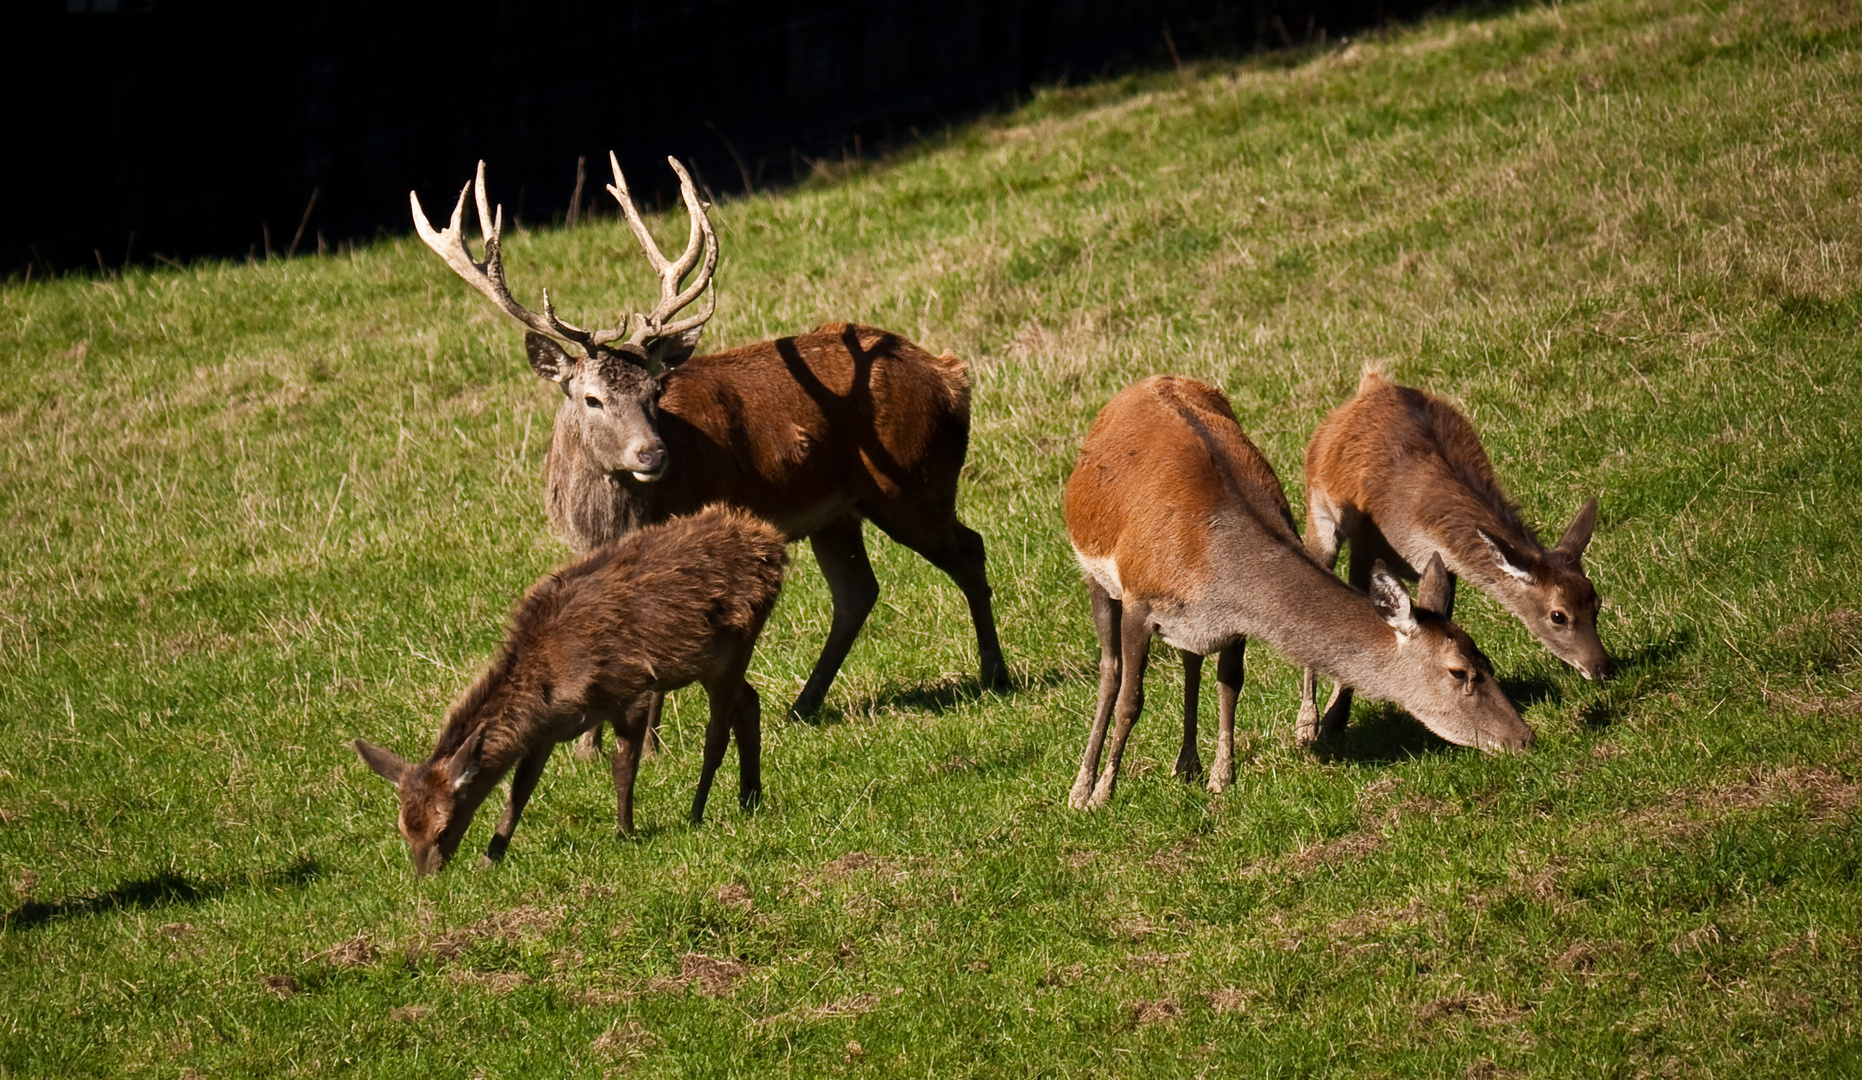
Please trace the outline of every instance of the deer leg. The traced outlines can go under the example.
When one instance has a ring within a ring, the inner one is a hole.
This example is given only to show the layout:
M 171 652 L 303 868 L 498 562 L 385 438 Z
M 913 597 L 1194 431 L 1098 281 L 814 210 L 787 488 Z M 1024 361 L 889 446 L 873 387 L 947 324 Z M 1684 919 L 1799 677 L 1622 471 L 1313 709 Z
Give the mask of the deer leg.
M 733 727 L 738 747 L 740 781 L 739 800 L 741 809 L 748 811 L 760 804 L 761 794 L 760 752 L 761 748 L 760 715 L 760 698 L 757 691 L 745 680 L 740 680 L 736 700 Z
M 1141 712 L 1143 703 L 1143 680 L 1148 660 L 1149 643 L 1152 632 L 1147 604 L 1127 601 L 1123 606 L 1120 634 L 1122 672 L 1115 714 L 1119 723 L 1113 733 L 1107 758 L 1088 804 L 1088 809 L 1096 809 L 1106 804 L 1114 792 L 1117 774 L 1129 734 Z
M 1343 531 L 1329 507 L 1321 508 L 1322 500 L 1315 495 L 1309 495 L 1307 511 L 1307 525 L 1304 543 L 1308 552 L 1329 572 L 1334 569 L 1343 540 Z M 1312 744 L 1320 738 L 1321 724 L 1317 701 L 1317 672 L 1310 667 L 1303 670 L 1296 729 L 1296 741 L 1303 746 Z
M 1184 666 L 1183 739 L 1179 755 L 1172 774 L 1185 781 L 1191 781 L 1201 774 L 1202 766 L 1197 747 L 1200 682 L 1203 659 L 1202 655 L 1180 650 Z
M 1333 692 L 1311 739 L 1302 738 L 1301 742 L 1308 745 L 1329 739 L 1343 729 L 1348 721 L 1353 697 L 1352 687 L 1336 682 Z M 1368 592 L 1373 567 L 1377 558 L 1378 545 L 1361 536 L 1352 542 L 1348 572 L 1350 586 L 1361 592 Z
M 616 740 L 614 750 L 610 757 L 611 773 L 617 799 L 617 827 L 619 835 L 630 838 L 634 833 L 633 808 L 633 790 L 645 738 L 645 711 L 643 694 L 613 716 Z
M 1219 732 L 1216 759 L 1209 776 L 1207 787 L 1213 793 L 1220 793 L 1233 783 L 1235 767 L 1234 754 L 1234 725 L 1237 701 L 1243 682 L 1246 639 L 1242 638 L 1223 648 L 1219 655 L 1217 669 L 1219 705 Z
M 648 699 L 645 705 L 645 733 L 643 745 L 643 756 L 649 758 L 658 756 L 665 748 L 660 733 L 661 718 L 666 695 L 662 692 L 655 691 L 645 695 Z
M 1096 581 L 1088 579 L 1088 587 L 1096 633 L 1101 646 L 1099 686 L 1094 718 L 1087 745 L 1076 780 L 1069 794 L 1069 805 L 1076 810 L 1087 810 L 1110 717 L 1119 688 L 1121 671 L 1119 634 L 1121 619 L 1121 602 L 1113 599 Z
M 484 858 L 486 864 L 495 863 L 503 858 L 522 812 L 534 790 L 554 745 L 545 745 L 522 759 L 512 773 L 508 801 L 495 828 Z
M 702 823 L 703 811 L 717 770 L 721 764 L 729 743 L 737 698 L 737 692 L 744 684 L 739 673 L 735 680 L 717 679 L 707 684 L 710 710 L 706 731 L 701 772 L 691 810 L 691 821 L 695 826 Z
M 572 753 L 575 760 L 593 760 L 601 757 L 601 734 L 604 724 L 598 721 L 590 725 L 577 739 Z
M 828 585 L 834 607 L 829 636 L 803 690 L 789 710 L 793 718 L 807 718 L 818 711 L 858 633 L 878 597 L 878 584 L 867 558 L 859 520 L 849 515 L 824 527 L 810 537 L 811 546 Z
M 951 578 L 965 596 L 976 631 L 979 657 L 979 683 L 985 689 L 1006 689 L 1010 682 L 1008 669 L 1003 657 L 993 616 L 992 591 L 987 579 L 985 550 L 981 536 L 952 516 L 946 525 L 937 529 L 904 528 L 903 523 L 882 514 L 872 517 L 873 521 L 892 538 L 918 553 Z

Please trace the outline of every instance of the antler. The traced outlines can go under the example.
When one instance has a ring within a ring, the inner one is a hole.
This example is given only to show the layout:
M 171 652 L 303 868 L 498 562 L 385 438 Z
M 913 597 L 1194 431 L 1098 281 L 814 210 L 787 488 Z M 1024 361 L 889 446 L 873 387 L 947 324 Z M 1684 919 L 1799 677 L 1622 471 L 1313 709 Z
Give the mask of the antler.
M 653 240 L 633 202 L 613 151 L 609 155 L 615 182 L 606 189 L 616 199 L 643 250 L 661 280 L 660 303 L 640 318 L 628 340 L 642 346 L 647 340 L 685 335 L 693 340 L 715 311 L 715 294 L 710 288 L 718 254 L 718 244 L 706 211 L 685 168 L 674 157 L 667 160 L 680 179 L 681 191 L 690 222 L 687 247 L 677 261 L 668 261 Z M 701 310 L 674 323 L 666 321 L 693 301 L 702 291 L 707 297 Z M 696 279 L 682 291 L 679 284 L 700 259 L 701 249 L 704 261 Z
M 544 312 L 540 316 L 515 301 L 506 285 L 501 259 L 502 206 L 493 214 L 488 202 L 485 179 L 485 163 L 479 161 L 475 178 L 462 191 L 446 230 L 434 231 L 414 191 L 409 193 L 415 227 L 421 239 L 463 279 L 514 319 L 536 332 L 587 348 L 623 337 L 627 328 L 588 330 L 566 323 L 555 315 L 547 287 L 544 291 Z M 462 219 L 468 194 L 474 195 L 485 252 L 483 263 L 473 260 L 463 236 Z

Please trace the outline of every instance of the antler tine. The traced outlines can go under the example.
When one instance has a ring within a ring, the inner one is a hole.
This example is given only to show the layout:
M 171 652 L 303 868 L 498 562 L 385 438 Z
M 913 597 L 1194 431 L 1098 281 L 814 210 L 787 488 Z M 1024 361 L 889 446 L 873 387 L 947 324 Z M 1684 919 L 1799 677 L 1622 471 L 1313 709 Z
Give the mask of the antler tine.
M 698 197 L 689 173 L 674 157 L 667 159 L 681 181 L 681 194 L 689 217 L 688 244 L 677 261 L 668 261 L 650 235 L 632 200 L 615 153 L 609 152 L 614 181 L 607 189 L 617 201 L 645 254 L 660 279 L 660 299 L 652 311 L 644 315 L 630 338 L 637 344 L 701 327 L 715 311 L 715 294 L 710 295 L 703 310 L 671 325 L 664 321 L 693 301 L 701 292 L 708 292 L 718 253 L 717 241 L 704 205 Z M 704 264 L 697 278 L 681 292 L 679 285 L 703 254 Z
M 479 161 L 475 177 L 461 191 L 446 230 L 435 230 L 424 212 L 416 192 L 410 191 L 410 203 L 417 234 L 454 272 L 511 317 L 533 331 L 587 348 L 599 341 L 603 332 L 586 330 L 567 323 L 556 316 L 546 288 L 544 292 L 544 313 L 540 315 L 524 307 L 512 297 L 505 279 L 501 258 L 502 205 L 493 210 L 488 200 L 484 161 Z M 475 201 L 485 252 L 484 262 L 473 259 L 463 235 L 463 217 L 468 196 Z

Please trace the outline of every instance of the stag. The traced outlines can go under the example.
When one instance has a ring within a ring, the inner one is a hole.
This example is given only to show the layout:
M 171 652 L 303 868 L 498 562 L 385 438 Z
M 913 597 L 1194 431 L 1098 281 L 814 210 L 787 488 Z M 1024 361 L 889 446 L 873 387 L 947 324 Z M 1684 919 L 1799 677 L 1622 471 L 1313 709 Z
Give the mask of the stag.
M 1188 780 L 1202 771 L 1196 747 L 1196 700 L 1202 657 L 1217 652 L 1220 714 L 1217 756 L 1207 786 L 1218 793 L 1234 781 L 1233 727 L 1247 638 L 1260 637 L 1294 660 L 1352 683 L 1369 695 L 1397 702 L 1445 740 L 1486 750 L 1529 747 L 1534 736 L 1494 682 L 1490 665 L 1465 632 L 1440 613 L 1446 571 L 1431 562 L 1414 602 L 1387 569 L 1375 568 L 1370 596 L 1352 589 L 1313 559 L 1301 543 L 1279 481 L 1268 463 L 1243 432 L 1223 394 L 1188 378 L 1164 375 L 1141 380 L 1113 397 L 1090 428 L 1065 491 L 1064 512 L 1069 539 L 1085 574 L 1101 651 L 1098 699 L 1087 747 L 1068 801 L 1077 809 L 1097 809 L 1112 796 L 1126 740 L 1141 711 L 1149 644 L 1154 633 L 1181 652 L 1187 665 L 1183 741 L 1174 772 Z M 1115 714 L 1119 723 L 1105 752 L 1108 725 Z M 1311 742 L 1314 732 L 1302 725 L 1301 742 Z
M 582 329 L 557 317 L 546 288 L 540 316 L 512 299 L 499 255 L 503 208 L 490 208 L 482 164 L 461 194 L 446 230 L 434 230 L 410 192 L 417 233 L 456 273 L 524 327 L 526 352 L 534 371 L 562 392 L 545 468 L 549 520 L 572 548 L 583 551 L 650 523 L 718 501 L 742 507 L 772 523 L 789 541 L 808 539 L 831 593 L 833 611 L 828 640 L 789 713 L 802 718 L 817 712 L 880 591 L 861 536 L 862 518 L 924 557 L 952 579 L 966 598 L 976 631 L 982 686 L 999 689 L 1009 681 L 993 619 L 982 538 L 956 516 L 957 479 L 967 452 L 971 387 L 965 364 L 950 354 L 936 356 L 890 332 L 844 323 L 706 356 L 690 356 L 716 304 L 711 282 L 719 247 L 707 213 L 684 167 L 671 158 L 690 223 L 686 249 L 668 261 L 645 227 L 612 152 L 612 194 L 660 281 L 660 300 L 649 312 L 628 314 L 616 328 Z M 476 203 L 485 258 L 474 260 L 463 237 L 462 219 L 468 196 Z M 676 317 L 702 294 L 705 302 L 693 314 Z
M 513 772 L 508 799 L 484 857 L 500 860 L 555 745 L 604 722 L 614 725 L 617 746 L 610 758 L 620 834 L 633 835 L 633 786 L 647 731 L 641 697 L 698 682 L 705 686 L 710 708 L 701 773 L 689 816 L 697 825 L 733 732 L 737 736 L 741 805 L 748 810 L 761 794 L 759 695 L 744 677 L 756 639 L 778 595 L 786 558 L 786 542 L 768 523 L 736 509 L 714 507 L 641 530 L 541 579 L 517 605 L 500 653 L 450 714 L 428 759 L 415 765 L 358 738 L 352 745 L 367 765 L 398 788 L 399 824 L 418 876 L 435 872 L 453 856 L 479 806 L 507 772 Z
M 1452 404 L 1422 390 L 1396 385 L 1374 368 L 1365 370 L 1355 396 L 1328 415 L 1308 445 L 1305 461 L 1308 549 L 1325 568 L 1334 568 L 1341 546 L 1350 544 L 1349 581 L 1360 589 L 1368 587 L 1372 566 L 1380 560 L 1410 578 L 1436 554 L 1449 570 L 1442 614 L 1452 617 L 1457 576 L 1467 578 L 1513 613 L 1552 653 L 1590 679 L 1607 679 L 1615 669 L 1598 636 L 1599 598 L 1580 561 L 1595 527 L 1598 500 L 1591 498 L 1580 508 L 1553 548 L 1545 549 L 1502 489 L 1473 426 Z M 1327 731 L 1343 724 L 1350 708 L 1351 687 L 1337 686 L 1318 725 Z M 1316 716 L 1316 679 L 1310 670 L 1303 681 L 1307 716 Z

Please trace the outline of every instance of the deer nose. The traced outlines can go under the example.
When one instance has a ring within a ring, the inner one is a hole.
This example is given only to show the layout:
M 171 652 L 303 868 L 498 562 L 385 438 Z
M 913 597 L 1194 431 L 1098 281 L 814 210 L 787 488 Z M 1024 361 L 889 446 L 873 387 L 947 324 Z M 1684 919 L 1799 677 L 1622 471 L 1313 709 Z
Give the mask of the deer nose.
M 667 452 L 663 446 L 656 446 L 637 451 L 635 456 L 637 461 L 636 472 L 648 474 L 657 474 L 664 466 L 667 459 Z
M 1612 677 L 1615 671 L 1613 661 L 1606 655 L 1584 672 L 1589 679 L 1596 680 L 1606 680 Z

